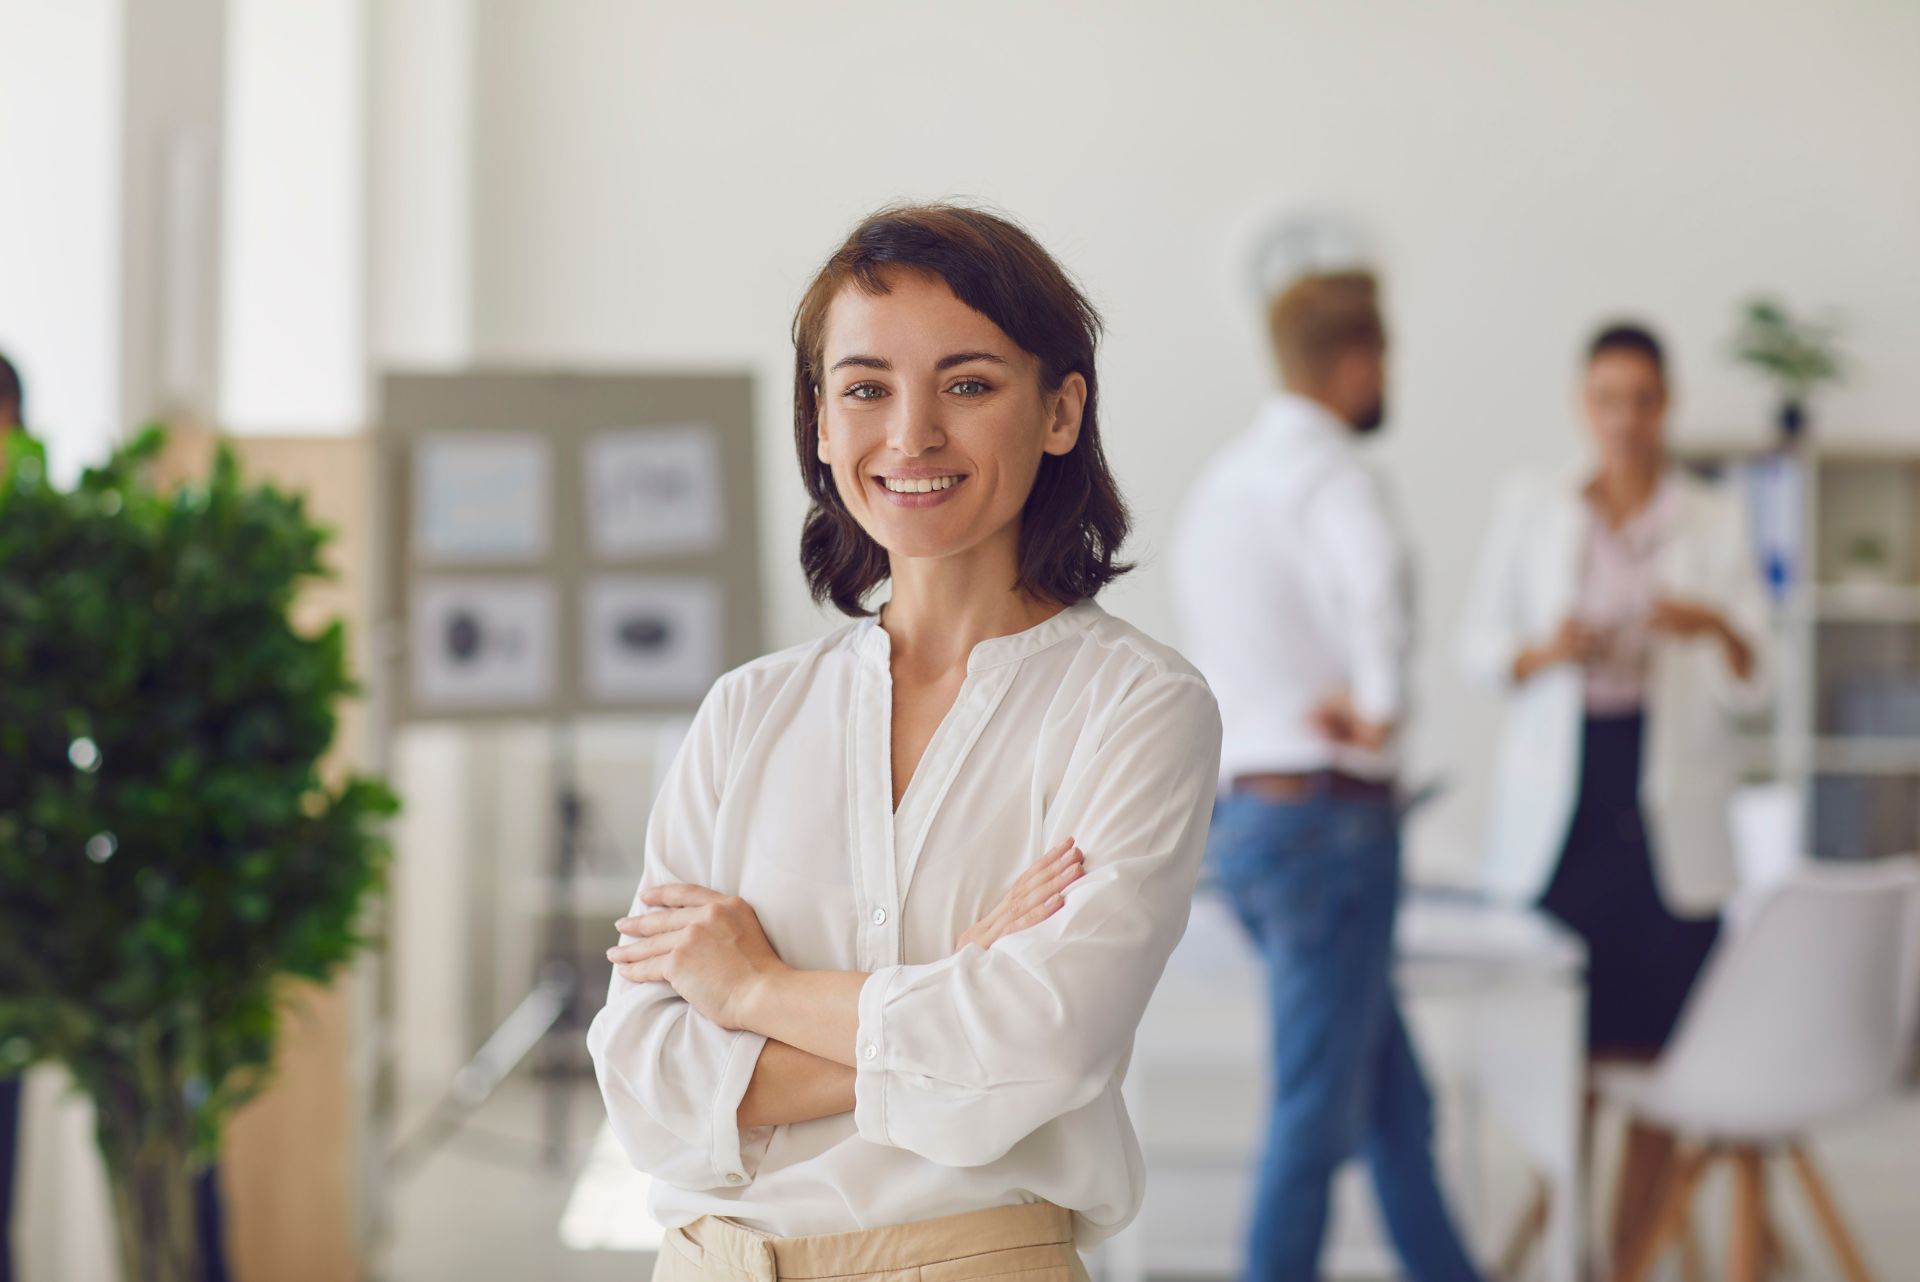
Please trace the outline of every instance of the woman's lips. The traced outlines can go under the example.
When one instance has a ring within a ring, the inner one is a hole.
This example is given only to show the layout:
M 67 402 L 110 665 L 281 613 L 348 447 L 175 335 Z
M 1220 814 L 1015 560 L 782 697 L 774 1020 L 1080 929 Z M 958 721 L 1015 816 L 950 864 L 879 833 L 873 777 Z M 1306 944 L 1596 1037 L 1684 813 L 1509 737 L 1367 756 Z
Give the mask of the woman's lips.
M 925 508 L 939 505 L 951 499 L 968 479 L 965 475 L 929 473 L 921 476 L 906 476 L 874 477 L 871 482 L 883 499 L 895 506 L 905 508 Z M 944 487 L 906 492 L 890 489 L 885 482 L 890 479 L 899 482 L 932 482 L 942 480 L 950 475 L 953 479 Z

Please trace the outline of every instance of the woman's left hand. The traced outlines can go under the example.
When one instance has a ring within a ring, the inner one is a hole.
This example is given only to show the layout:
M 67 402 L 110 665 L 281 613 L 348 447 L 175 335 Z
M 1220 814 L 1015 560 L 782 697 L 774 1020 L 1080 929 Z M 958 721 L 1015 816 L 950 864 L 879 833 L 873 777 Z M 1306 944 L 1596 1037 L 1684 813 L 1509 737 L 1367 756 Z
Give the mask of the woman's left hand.
M 620 919 L 615 923 L 623 935 L 639 937 L 636 942 L 612 947 L 606 954 L 622 977 L 632 982 L 666 981 L 694 1008 L 725 1028 L 742 1028 L 738 1013 L 747 1008 L 749 991 L 765 977 L 786 968 L 770 944 L 753 908 L 741 898 L 691 884 L 669 884 L 646 889 L 640 899 L 660 910 Z
M 1647 624 L 1653 632 L 1685 638 L 1705 637 L 1718 641 L 1723 650 L 1729 667 L 1737 678 L 1744 680 L 1752 673 L 1753 651 L 1727 621 L 1724 615 L 1710 606 L 1689 600 L 1662 597 L 1655 602 Z
M 1661 598 L 1655 602 L 1648 620 L 1648 627 L 1655 632 L 1688 638 L 1706 635 L 1716 635 L 1725 630 L 1726 626 L 1723 616 L 1709 605 L 1678 598 Z

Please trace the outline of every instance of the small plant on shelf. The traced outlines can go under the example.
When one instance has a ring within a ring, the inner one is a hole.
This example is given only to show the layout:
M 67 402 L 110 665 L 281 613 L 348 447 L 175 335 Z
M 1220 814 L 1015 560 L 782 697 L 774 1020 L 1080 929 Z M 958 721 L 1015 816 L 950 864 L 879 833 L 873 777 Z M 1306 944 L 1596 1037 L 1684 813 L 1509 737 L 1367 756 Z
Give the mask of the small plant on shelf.
M 1806 426 L 1808 398 L 1821 384 L 1839 382 L 1845 366 L 1836 344 L 1840 326 L 1832 320 L 1816 321 L 1795 317 L 1781 302 L 1766 298 L 1755 298 L 1744 305 L 1733 343 L 1734 356 L 1741 362 L 1754 368 L 1773 386 L 1779 399 L 1777 423 L 1784 438 L 1797 438 Z

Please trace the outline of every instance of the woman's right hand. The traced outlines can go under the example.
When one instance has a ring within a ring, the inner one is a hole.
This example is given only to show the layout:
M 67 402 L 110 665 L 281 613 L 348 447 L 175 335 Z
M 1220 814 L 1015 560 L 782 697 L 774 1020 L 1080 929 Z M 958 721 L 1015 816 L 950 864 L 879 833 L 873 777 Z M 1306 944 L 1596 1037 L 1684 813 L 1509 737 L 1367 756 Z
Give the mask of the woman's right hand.
M 1601 658 L 1609 641 L 1609 632 L 1591 627 L 1569 615 L 1549 641 L 1523 649 L 1513 660 L 1513 675 L 1515 682 L 1524 682 L 1542 670 L 1564 663 L 1584 666 Z
M 972 942 L 987 950 L 998 939 L 1043 921 L 1064 905 L 1064 890 L 1084 873 L 1084 856 L 1070 837 L 1064 839 L 1028 868 L 990 912 L 959 937 L 956 952 Z

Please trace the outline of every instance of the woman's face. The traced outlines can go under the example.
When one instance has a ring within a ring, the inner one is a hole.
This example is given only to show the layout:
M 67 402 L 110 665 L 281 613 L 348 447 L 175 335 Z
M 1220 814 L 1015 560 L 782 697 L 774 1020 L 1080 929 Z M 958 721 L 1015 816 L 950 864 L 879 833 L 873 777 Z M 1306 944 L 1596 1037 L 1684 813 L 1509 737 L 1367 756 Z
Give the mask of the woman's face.
M 1603 351 L 1589 363 L 1583 391 L 1584 410 L 1588 425 L 1602 458 L 1613 462 L 1652 463 L 1661 456 L 1668 395 L 1663 373 L 1649 357 L 1631 350 Z
M 1038 360 L 1018 347 L 993 321 L 960 301 L 937 275 L 899 270 L 888 275 L 889 293 L 874 296 L 850 284 L 832 302 L 824 330 L 818 452 L 830 467 L 841 499 L 866 533 L 896 558 L 938 558 L 966 552 L 998 537 L 1017 547 L 1018 520 L 1044 454 L 1067 455 L 1077 440 L 1087 386 L 1080 374 L 1069 374 L 1052 393 L 1042 390 Z

